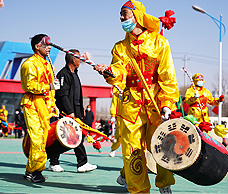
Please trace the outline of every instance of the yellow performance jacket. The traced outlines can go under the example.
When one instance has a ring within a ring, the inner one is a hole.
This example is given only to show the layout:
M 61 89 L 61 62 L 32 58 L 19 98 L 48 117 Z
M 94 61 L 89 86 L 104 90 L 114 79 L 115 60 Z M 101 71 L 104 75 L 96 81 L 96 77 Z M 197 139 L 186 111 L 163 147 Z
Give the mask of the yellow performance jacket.
M 52 82 L 54 77 L 52 69 L 50 63 L 45 59 L 39 55 L 38 54 L 34 54 L 33 56 L 28 59 L 22 64 L 21 71 L 21 82 L 22 88 L 25 92 L 25 94 L 22 99 L 21 102 L 21 106 L 25 106 L 28 108 L 36 110 L 42 117 L 42 108 L 47 108 L 50 115 L 48 116 L 49 118 L 54 115 L 50 113 L 52 112 L 52 111 L 56 109 L 55 101 L 54 94 L 55 96 L 55 92 L 54 90 L 50 91 L 50 85 Z M 28 75 L 26 76 L 23 75 Z
M 172 111 L 175 106 L 174 103 L 178 101 L 179 93 L 173 61 L 168 41 L 164 37 L 157 33 L 146 30 L 138 37 L 128 32 L 124 40 L 116 43 L 112 51 L 113 58 L 110 67 L 110 69 L 116 78 L 107 77 L 106 81 L 110 84 L 119 86 L 124 92 L 120 105 L 118 106 L 117 115 L 130 122 L 135 123 L 142 108 L 145 107 L 147 116 L 151 124 L 160 124 L 161 118 L 157 112 L 147 93 L 141 84 L 141 83 L 131 64 L 129 56 L 126 55 L 126 45 L 130 43 L 130 50 L 136 61 L 150 89 L 150 91 L 161 111 L 162 107 L 169 107 Z
M 0 109 L 0 120 L 5 121 L 3 122 L 7 122 L 8 111 L 5 109 Z
M 190 105 L 188 113 L 188 115 L 192 115 L 196 118 L 198 122 L 203 122 L 201 121 L 209 122 L 209 117 L 208 112 L 207 103 L 213 106 L 214 105 L 218 106 L 219 104 L 218 100 L 220 99 L 218 98 L 214 98 L 210 92 L 209 91 L 209 90 L 203 87 L 195 87 L 199 94 L 199 98 L 197 99 L 194 98 L 195 91 L 193 87 L 192 86 L 186 90 L 185 99 L 186 103 Z

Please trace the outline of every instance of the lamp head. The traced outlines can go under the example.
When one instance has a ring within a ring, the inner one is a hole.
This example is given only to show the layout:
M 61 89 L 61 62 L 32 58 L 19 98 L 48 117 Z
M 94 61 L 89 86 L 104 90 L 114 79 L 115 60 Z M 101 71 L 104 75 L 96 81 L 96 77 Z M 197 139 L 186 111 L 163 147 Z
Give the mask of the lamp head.
M 194 5 L 191 7 L 195 10 L 204 14 L 206 13 L 206 11 L 200 7 L 196 5 Z

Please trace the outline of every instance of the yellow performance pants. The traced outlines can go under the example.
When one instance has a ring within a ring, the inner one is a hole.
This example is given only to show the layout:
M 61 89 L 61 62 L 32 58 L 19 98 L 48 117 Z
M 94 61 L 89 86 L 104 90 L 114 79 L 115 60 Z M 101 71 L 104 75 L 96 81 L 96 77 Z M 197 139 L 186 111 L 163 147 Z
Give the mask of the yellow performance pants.
M 125 175 L 128 191 L 131 193 L 149 193 L 151 187 L 147 171 L 145 153 L 146 146 L 149 151 L 151 150 L 150 145 L 152 136 L 157 127 L 157 126 L 150 124 L 143 108 L 135 124 L 133 124 L 125 120 L 120 118 L 121 120 L 120 124 L 121 132 L 121 136 L 122 150 L 124 166 L 124 172 L 121 172 L 122 175 L 126 174 Z M 160 188 L 162 188 L 166 186 L 175 184 L 175 180 L 173 176 L 173 173 L 165 169 L 158 165 L 157 166 L 157 175 L 155 181 L 155 185 Z
M 31 143 L 30 147 L 29 156 L 26 167 L 26 171 L 31 173 L 35 171 L 41 171 L 45 170 L 46 167 L 47 155 L 45 150 L 48 132 L 49 128 L 48 129 L 49 124 L 49 120 L 46 116 L 46 119 L 42 119 L 39 113 L 33 109 L 28 108 L 25 106 L 23 106 L 23 109 L 25 120 L 30 138 L 30 143 Z M 43 111 L 42 115 L 50 115 L 45 107 L 42 111 Z
M 117 150 L 120 146 L 121 142 L 121 138 L 119 137 L 116 142 L 112 144 L 111 149 L 112 150 Z
M 120 129 L 120 120 L 119 117 L 116 121 L 116 126 L 115 135 L 114 133 L 115 138 L 117 141 L 116 142 L 112 144 L 111 149 L 112 150 L 116 150 L 120 147 L 121 141 L 121 137 L 120 132 L 121 134 Z

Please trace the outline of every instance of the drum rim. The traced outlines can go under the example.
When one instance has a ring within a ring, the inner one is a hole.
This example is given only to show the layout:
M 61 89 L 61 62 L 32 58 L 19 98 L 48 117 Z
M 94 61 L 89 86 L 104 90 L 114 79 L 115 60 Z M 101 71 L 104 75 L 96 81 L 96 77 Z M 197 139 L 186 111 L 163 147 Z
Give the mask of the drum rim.
M 157 174 L 157 168 L 156 164 L 157 164 L 153 157 L 152 153 L 147 149 L 145 149 L 146 166 L 147 166 L 147 167 L 152 173 Z M 149 161 L 148 157 L 146 156 L 150 155 L 154 161 L 155 165 L 155 169 L 150 168 L 150 165 L 148 165 Z
M 56 125 L 55 132 L 56 132 L 56 136 L 61 145 L 67 148 L 68 148 L 72 149 L 77 147 L 80 143 L 77 145 L 75 146 L 66 146 L 65 143 L 64 145 L 60 139 L 59 134 L 57 130 L 58 125 L 59 127 L 59 122 L 64 119 L 70 120 L 76 124 L 80 130 L 80 142 L 82 141 L 82 130 L 77 122 L 73 119 L 69 117 L 64 117 L 60 119 L 59 119 Z
M 199 140 L 199 146 L 200 150 L 199 148 L 196 153 L 194 158 L 192 160 L 191 164 L 188 165 L 182 168 L 177 169 L 173 169 L 169 167 L 162 167 L 165 168 L 171 171 L 181 171 L 188 168 L 189 167 L 195 163 L 199 156 L 201 151 L 202 144 L 202 140 L 200 135 L 197 129 L 196 130 L 196 126 L 194 125 L 189 121 L 183 118 L 176 118 L 174 119 L 169 120 L 167 121 L 183 120 L 185 122 L 187 122 L 195 128 L 197 136 Z M 159 160 L 158 162 L 157 160 L 154 156 L 154 150 L 152 144 L 153 146 L 154 139 L 156 135 L 156 131 L 158 134 L 158 130 L 160 126 L 161 128 L 161 124 L 155 131 L 151 139 L 151 152 L 154 159 L 156 163 L 160 165 L 161 166 L 162 166 Z M 176 131 L 178 130 L 174 130 L 172 131 Z

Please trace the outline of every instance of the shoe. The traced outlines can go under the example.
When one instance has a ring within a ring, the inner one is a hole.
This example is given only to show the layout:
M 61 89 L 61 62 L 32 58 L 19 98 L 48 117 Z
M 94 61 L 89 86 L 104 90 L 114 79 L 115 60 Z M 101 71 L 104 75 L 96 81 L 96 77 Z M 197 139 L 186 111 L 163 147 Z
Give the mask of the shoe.
M 30 182 L 33 177 L 32 173 L 30 173 L 26 171 L 24 177 L 23 175 L 24 179 L 29 180 L 30 180 Z
M 118 184 L 123 185 L 124 185 L 127 190 L 127 186 L 126 179 L 121 175 L 120 174 L 116 181 Z
M 97 165 L 95 165 L 89 164 L 88 162 L 82 166 L 78 167 L 77 171 L 81 173 L 82 172 L 86 172 L 94 170 L 97 168 Z
M 24 179 L 31 181 L 35 183 L 45 182 L 45 181 L 47 178 L 42 175 L 40 171 L 35 171 L 32 173 L 30 173 L 26 171 L 24 177 L 23 175 Z
M 62 172 L 65 170 L 59 165 L 52 165 L 50 164 L 48 168 L 48 170 L 55 172 Z
M 169 185 L 163 188 L 159 188 L 159 190 L 161 194 L 172 194 L 172 192 L 170 186 Z
M 116 150 L 111 150 L 111 152 L 109 154 L 110 157 L 115 157 L 115 154 Z

